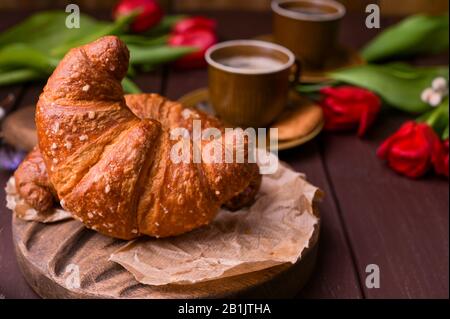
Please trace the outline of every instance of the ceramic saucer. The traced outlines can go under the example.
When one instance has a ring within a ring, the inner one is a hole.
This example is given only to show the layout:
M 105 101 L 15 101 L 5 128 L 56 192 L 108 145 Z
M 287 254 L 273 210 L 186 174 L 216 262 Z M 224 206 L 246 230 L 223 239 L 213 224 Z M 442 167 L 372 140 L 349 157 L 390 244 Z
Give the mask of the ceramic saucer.
M 289 100 L 288 105 L 281 115 L 275 121 L 271 126 L 278 128 L 278 150 L 283 150 L 295 147 L 305 143 L 309 141 L 319 134 L 322 130 L 324 121 L 321 107 L 314 102 L 301 96 L 293 90 L 289 95 Z M 212 115 L 217 116 L 214 111 L 209 101 L 209 97 L 207 88 L 201 88 L 182 96 L 179 100 L 184 106 L 201 110 Z

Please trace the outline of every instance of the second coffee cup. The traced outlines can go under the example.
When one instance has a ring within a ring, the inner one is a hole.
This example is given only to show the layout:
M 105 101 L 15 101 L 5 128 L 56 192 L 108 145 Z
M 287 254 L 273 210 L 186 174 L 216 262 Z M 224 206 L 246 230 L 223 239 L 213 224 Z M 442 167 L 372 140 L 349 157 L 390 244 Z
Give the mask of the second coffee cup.
M 275 42 L 291 50 L 303 63 L 304 69 L 321 69 L 324 65 L 328 57 L 335 53 L 340 23 L 345 14 L 346 10 L 342 4 L 333 0 L 272 0 L 273 22 L 273 29 Z
M 220 43 L 212 47 L 206 52 L 205 57 L 208 64 L 208 81 L 210 100 L 215 111 L 223 120 L 235 126 L 248 127 L 264 127 L 271 123 L 283 110 L 287 103 L 289 89 L 292 83 L 298 81 L 300 69 L 299 64 L 295 69 L 294 79 L 290 79 L 293 67 L 297 63 L 294 54 L 284 47 L 268 42 L 253 40 L 236 40 Z

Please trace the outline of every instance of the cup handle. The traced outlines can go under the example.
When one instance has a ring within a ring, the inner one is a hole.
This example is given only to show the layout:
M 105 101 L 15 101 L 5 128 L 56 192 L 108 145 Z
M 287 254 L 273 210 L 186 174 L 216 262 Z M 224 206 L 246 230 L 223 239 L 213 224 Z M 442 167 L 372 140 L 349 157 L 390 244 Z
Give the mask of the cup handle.
M 300 78 L 302 70 L 302 62 L 299 60 L 301 59 L 296 58 L 294 64 L 295 68 L 290 77 L 290 82 L 291 86 L 294 86 L 300 84 Z

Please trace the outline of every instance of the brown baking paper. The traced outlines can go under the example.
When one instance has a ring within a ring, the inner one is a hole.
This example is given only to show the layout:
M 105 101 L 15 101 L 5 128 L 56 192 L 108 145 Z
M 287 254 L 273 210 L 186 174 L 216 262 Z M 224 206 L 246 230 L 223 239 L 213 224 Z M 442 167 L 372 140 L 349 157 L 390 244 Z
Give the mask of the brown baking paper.
M 306 181 L 303 174 L 297 173 L 280 163 L 276 172 L 270 175 L 263 175 L 261 188 L 255 203 L 249 208 L 233 212 L 221 209 L 213 222 L 209 225 L 177 237 L 159 239 L 146 237 L 126 243 L 110 256 L 110 260 L 117 262 L 133 274 L 137 281 L 147 285 L 189 284 L 252 272 L 271 267 L 284 263 L 294 263 L 317 241 L 319 222 L 318 214 L 314 208 L 315 201 L 321 197 L 321 192 Z M 18 204 L 23 204 L 11 188 L 13 184 L 7 183 L 8 206 L 18 212 Z M 37 213 L 31 213 L 29 207 L 25 216 L 27 220 L 49 221 L 51 218 L 42 219 Z M 62 217 L 66 218 L 67 214 L 62 214 L 55 209 L 55 217 L 52 221 Z

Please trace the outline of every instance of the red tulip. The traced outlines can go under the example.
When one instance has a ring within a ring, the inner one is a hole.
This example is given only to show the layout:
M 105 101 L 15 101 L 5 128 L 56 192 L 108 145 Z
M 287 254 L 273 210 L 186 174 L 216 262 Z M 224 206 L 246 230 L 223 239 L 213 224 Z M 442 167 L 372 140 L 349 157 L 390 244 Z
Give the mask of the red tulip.
M 433 153 L 432 162 L 433 162 L 436 173 L 446 176 L 448 179 L 449 175 L 449 139 L 445 139 L 447 140 L 443 141 L 437 151 Z
M 130 27 L 133 32 L 141 32 L 145 31 L 158 24 L 161 20 L 163 16 L 163 12 L 161 8 L 156 0 L 122 0 L 118 2 L 113 11 L 113 17 L 116 19 L 122 16 L 127 15 L 136 10 L 139 10 L 139 14 L 135 18 Z
M 325 123 L 324 129 L 332 131 L 339 130 L 348 130 L 358 128 L 358 135 L 362 136 L 375 120 L 381 106 L 381 102 L 377 95 L 365 89 L 351 86 L 342 86 L 338 87 L 326 87 L 321 89 L 319 93 L 323 94 L 323 98 L 320 103 L 324 111 Z
M 193 68 L 202 67 L 206 66 L 206 62 L 204 56 L 206 50 L 217 42 L 217 38 L 214 32 L 210 30 L 204 29 L 196 29 L 183 33 L 174 33 L 170 36 L 168 41 L 169 45 L 174 47 L 181 46 L 190 46 L 198 48 L 198 50 L 183 57 L 175 62 L 176 66 L 183 68 Z
M 402 125 L 399 130 L 383 142 L 377 151 L 377 155 L 382 159 L 387 160 L 388 165 L 397 172 L 412 178 L 416 178 L 425 174 L 432 164 L 432 159 L 435 153 L 439 151 L 440 145 L 440 139 L 431 127 L 424 123 L 417 123 L 413 121 L 408 121 Z
M 212 19 L 206 18 L 207 17 L 195 16 L 197 17 L 192 17 L 183 19 L 174 24 L 172 31 L 174 33 L 184 33 L 199 29 L 215 31 L 216 27 L 216 21 Z

